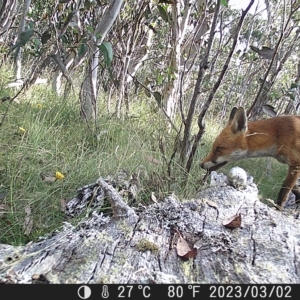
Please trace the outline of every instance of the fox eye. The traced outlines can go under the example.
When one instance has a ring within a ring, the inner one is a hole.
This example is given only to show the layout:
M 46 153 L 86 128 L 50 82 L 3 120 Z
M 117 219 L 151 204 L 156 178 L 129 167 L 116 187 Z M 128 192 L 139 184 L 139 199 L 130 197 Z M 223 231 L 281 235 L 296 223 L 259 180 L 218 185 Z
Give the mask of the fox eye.
M 223 148 L 221 147 L 217 147 L 215 150 L 216 155 L 217 154 L 220 154 Z

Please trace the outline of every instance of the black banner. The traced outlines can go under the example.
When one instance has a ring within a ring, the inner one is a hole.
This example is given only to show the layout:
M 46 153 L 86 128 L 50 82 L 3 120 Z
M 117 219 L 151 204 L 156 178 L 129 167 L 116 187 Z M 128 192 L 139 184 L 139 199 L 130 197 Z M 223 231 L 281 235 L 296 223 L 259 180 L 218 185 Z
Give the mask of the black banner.
M 55 285 L 49 284 L 15 285 L 8 284 L 4 285 L 0 285 L 1 294 L 16 300 L 21 295 L 29 296 L 31 300 L 40 299 L 43 297 L 52 298 L 58 298 L 67 296 L 68 299 L 87 299 L 91 300 L 102 299 L 131 299 L 135 300 L 148 299 L 152 299 L 156 300 L 161 299 L 299 299 L 300 289 L 300 285 L 276 284 L 269 284 L 265 285 L 261 284 L 256 285 L 250 284 L 234 284 L 230 285 L 210 284 L 186 284 L 182 285 L 174 284 L 151 284 L 147 285 L 143 284 L 132 284 L 116 285 L 118 284 L 96 285 L 85 284 L 79 285 L 72 284 L 70 285 Z

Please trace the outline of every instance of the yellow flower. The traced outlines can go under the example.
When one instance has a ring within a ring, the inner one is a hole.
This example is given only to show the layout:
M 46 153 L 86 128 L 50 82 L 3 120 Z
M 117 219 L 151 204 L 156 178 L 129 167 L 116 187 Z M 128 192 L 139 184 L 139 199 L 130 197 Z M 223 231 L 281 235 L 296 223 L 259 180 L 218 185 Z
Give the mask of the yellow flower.
M 38 103 L 37 106 L 37 108 L 42 108 L 42 104 Z
M 26 132 L 26 129 L 22 128 L 24 127 L 19 127 L 19 130 L 24 133 Z
M 57 171 L 55 175 L 56 179 L 62 179 L 66 177 L 61 173 L 61 172 Z

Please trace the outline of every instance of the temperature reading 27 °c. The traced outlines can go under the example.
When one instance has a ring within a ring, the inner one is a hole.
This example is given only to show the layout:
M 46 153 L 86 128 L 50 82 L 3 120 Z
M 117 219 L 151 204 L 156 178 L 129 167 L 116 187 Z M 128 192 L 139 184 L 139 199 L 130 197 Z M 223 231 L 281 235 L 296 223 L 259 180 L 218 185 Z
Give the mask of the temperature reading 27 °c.
M 133 287 L 132 285 L 128 285 L 124 286 L 122 285 L 118 287 L 119 295 L 118 293 L 118 298 L 130 298 L 131 296 L 131 294 Z
M 132 295 L 133 286 L 131 285 L 122 285 L 118 287 L 119 294 L 118 292 L 118 298 L 130 298 Z M 142 292 L 142 296 L 145 298 L 149 298 L 151 295 L 150 290 L 150 286 L 148 286 L 138 285 L 138 290 L 141 290 Z

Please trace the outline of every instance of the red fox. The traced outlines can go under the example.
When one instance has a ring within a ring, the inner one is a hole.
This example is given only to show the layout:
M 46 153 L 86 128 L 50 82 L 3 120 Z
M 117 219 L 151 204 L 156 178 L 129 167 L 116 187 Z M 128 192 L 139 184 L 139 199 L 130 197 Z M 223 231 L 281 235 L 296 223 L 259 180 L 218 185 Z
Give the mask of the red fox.
M 300 116 L 285 115 L 263 120 L 248 122 L 246 113 L 243 107 L 238 108 L 234 107 L 231 112 L 229 119 L 226 125 L 214 142 L 211 151 L 201 164 L 201 168 L 211 171 L 216 170 L 229 163 L 248 158 L 261 157 L 272 157 L 289 166 L 288 174 L 279 192 L 277 204 L 283 208 L 291 191 L 295 194 L 297 203 L 300 198 L 300 190 L 297 184 L 297 180 L 300 174 Z

